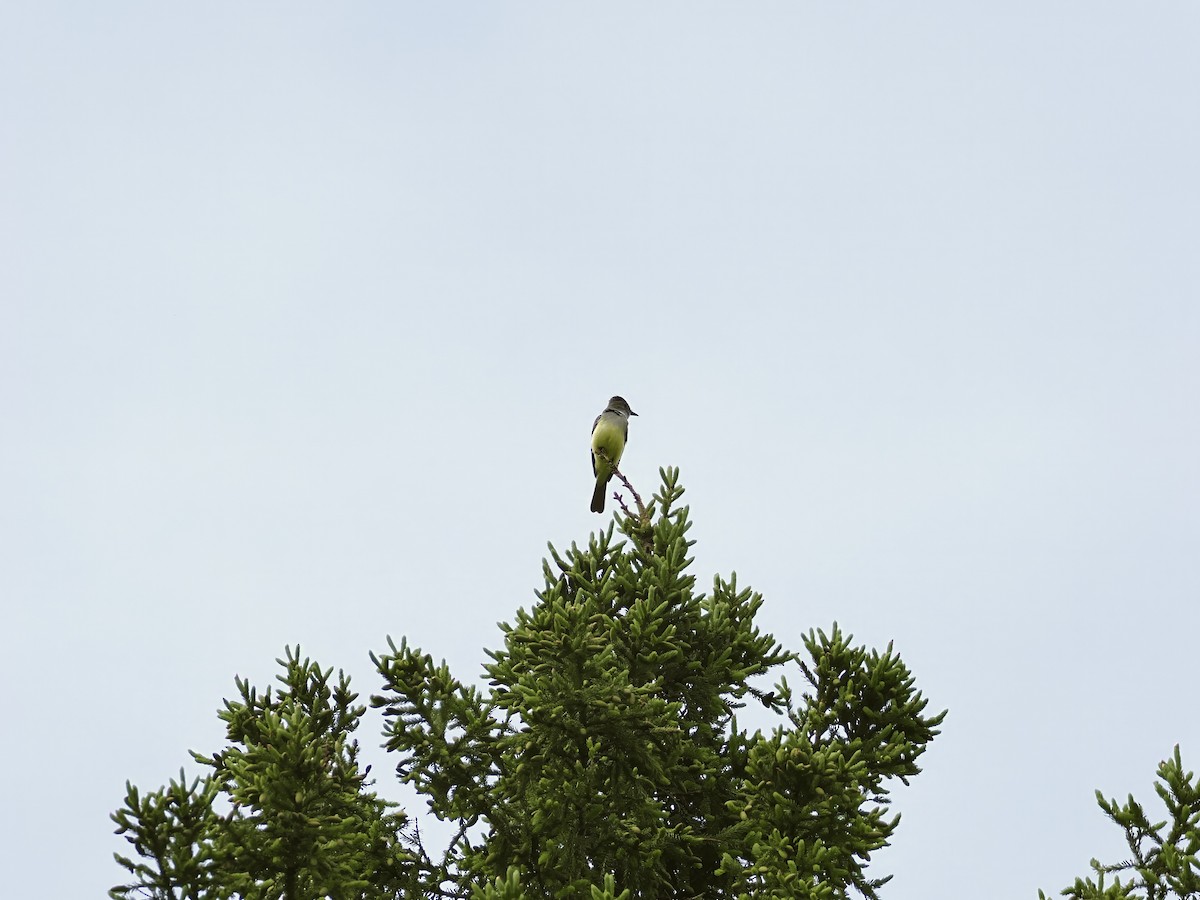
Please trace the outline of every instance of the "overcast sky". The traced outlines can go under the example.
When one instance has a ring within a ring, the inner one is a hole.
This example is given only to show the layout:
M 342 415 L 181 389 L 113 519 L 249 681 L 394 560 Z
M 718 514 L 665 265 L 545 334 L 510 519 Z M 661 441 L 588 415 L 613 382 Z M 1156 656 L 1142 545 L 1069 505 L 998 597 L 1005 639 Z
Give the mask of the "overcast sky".
M 0 757 L 6 806 L 0 850 L 10 897 L 98 897 L 121 879 L 110 815 L 129 780 L 150 791 L 224 741 L 217 712 L 238 674 L 266 687 L 287 644 L 351 674 L 364 698 L 381 687 L 367 656 L 404 636 L 473 681 L 517 608 L 533 604 L 548 540 L 563 549 L 608 522 L 589 513 L 588 428 L 610 394 L 621 392 L 638 412 L 623 468 L 649 494 L 661 465 L 679 465 L 694 519 L 699 584 L 731 572 L 767 596 L 760 624 L 789 646 L 834 621 L 874 648 L 893 642 L 935 710 L 951 710 L 918 778 L 896 795 L 904 822 L 871 874 L 896 873 L 885 898 L 1033 897 L 1127 852 L 1092 793 L 1151 798 L 1154 767 L 1181 742 L 1185 764 L 1200 769 L 1196 636 L 1200 627 L 1200 165 L 1200 5 L 1190 2 L 853 3 L 9 3 L 0 8 L 0 583 L 8 701 Z M 384 794 L 399 795 L 374 714 L 359 733 Z

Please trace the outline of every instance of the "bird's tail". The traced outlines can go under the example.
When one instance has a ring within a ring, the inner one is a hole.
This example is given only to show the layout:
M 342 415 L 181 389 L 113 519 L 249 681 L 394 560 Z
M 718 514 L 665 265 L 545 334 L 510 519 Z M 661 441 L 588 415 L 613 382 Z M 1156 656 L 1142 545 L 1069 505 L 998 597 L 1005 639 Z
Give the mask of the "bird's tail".
M 605 497 L 608 483 L 608 479 L 604 479 L 598 478 L 591 502 L 590 508 L 592 512 L 599 513 L 603 513 L 605 504 Z

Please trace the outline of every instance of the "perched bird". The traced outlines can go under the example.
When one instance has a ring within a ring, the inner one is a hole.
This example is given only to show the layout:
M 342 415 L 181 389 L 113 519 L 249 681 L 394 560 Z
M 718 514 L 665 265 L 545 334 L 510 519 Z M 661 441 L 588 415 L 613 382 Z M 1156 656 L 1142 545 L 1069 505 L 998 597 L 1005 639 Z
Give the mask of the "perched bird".
M 600 513 L 604 511 L 606 489 L 614 470 L 618 466 L 627 441 L 630 416 L 636 416 L 625 399 L 619 396 L 613 396 L 604 410 L 595 420 L 592 431 L 591 449 L 593 472 L 597 478 L 590 508 L 592 512 Z

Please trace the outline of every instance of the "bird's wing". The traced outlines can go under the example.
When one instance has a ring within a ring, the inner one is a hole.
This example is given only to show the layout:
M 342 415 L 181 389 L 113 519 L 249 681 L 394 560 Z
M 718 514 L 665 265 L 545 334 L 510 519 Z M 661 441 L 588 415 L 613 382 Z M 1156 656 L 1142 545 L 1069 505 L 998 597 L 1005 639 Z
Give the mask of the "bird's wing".
M 597 475 L 596 460 L 596 456 L 595 452 L 590 450 L 589 454 L 593 470 L 593 476 Z M 592 433 L 594 434 L 596 428 L 602 416 L 602 414 L 596 417 L 593 424 Z

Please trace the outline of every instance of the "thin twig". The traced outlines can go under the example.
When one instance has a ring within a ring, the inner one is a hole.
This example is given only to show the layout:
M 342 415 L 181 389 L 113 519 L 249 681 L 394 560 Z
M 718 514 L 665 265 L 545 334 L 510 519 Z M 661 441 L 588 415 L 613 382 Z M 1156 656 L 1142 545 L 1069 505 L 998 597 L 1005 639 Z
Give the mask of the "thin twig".
M 613 467 L 613 473 L 631 493 L 635 500 L 638 508 L 638 514 L 637 518 L 640 520 L 645 517 L 646 510 L 645 506 L 640 496 L 626 476 L 616 467 Z M 614 497 L 621 506 L 627 516 L 632 516 L 632 514 L 624 502 L 622 497 L 619 493 L 614 491 Z

